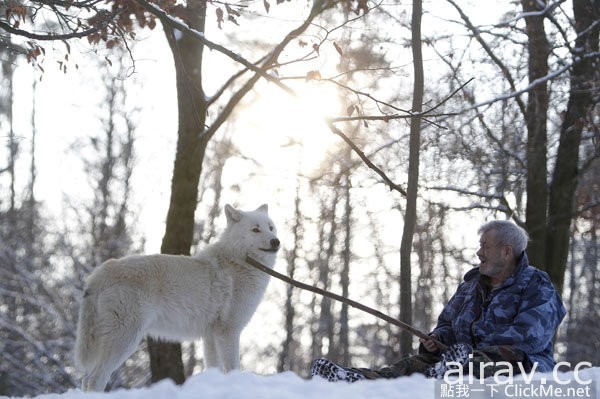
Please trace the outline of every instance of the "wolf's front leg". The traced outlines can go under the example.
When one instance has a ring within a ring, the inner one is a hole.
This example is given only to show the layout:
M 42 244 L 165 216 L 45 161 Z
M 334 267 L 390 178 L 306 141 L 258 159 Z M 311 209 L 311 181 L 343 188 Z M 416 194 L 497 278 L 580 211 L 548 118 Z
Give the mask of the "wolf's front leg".
M 219 361 L 217 349 L 214 335 L 212 331 L 207 331 L 203 337 L 204 353 L 204 360 L 206 368 L 221 368 L 221 362 Z
M 240 368 L 240 359 L 239 348 L 240 332 L 229 332 L 215 337 L 215 340 L 218 356 L 221 362 L 222 371 L 227 372 L 231 370 Z

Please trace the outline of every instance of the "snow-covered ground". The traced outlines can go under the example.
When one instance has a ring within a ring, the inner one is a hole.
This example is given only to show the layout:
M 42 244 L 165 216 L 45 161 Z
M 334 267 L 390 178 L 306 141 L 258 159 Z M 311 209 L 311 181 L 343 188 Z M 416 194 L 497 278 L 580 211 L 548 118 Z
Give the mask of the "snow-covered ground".
M 464 389 L 459 390 L 457 386 L 440 388 L 444 382 L 436 382 L 418 375 L 390 380 L 362 381 L 355 383 L 331 383 L 319 378 L 305 380 L 290 372 L 267 376 L 263 376 L 244 371 L 235 371 L 228 374 L 223 374 L 215 370 L 209 370 L 190 378 L 183 386 L 177 386 L 169 381 L 162 381 L 148 388 L 115 391 L 108 393 L 85 393 L 78 390 L 71 390 L 62 394 L 51 394 L 39 395 L 36 399 L 227 399 L 303 399 L 310 398 L 343 399 L 396 398 L 427 399 L 451 397 L 460 397 L 481 398 L 490 397 L 489 393 L 476 395 L 475 391 L 469 392 Z M 540 380 L 546 380 L 544 387 L 565 388 L 562 392 L 566 394 L 566 388 L 573 385 L 563 385 L 568 379 L 575 383 L 575 376 L 585 383 L 579 385 L 581 395 L 569 396 L 570 397 L 600 399 L 597 385 L 600 378 L 600 368 L 583 369 L 577 374 L 572 372 L 557 374 L 559 384 L 555 382 L 555 377 L 550 373 L 533 375 L 533 386 L 540 386 Z M 495 397 L 503 398 L 568 397 L 563 395 L 557 396 L 557 391 L 530 391 L 520 375 L 513 384 L 516 388 L 504 392 L 497 390 Z

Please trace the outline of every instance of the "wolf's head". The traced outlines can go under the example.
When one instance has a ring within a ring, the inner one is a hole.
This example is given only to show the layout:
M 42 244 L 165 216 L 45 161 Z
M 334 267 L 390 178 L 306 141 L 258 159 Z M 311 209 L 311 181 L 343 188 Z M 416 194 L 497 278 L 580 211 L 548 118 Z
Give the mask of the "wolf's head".
M 243 259 L 248 255 L 252 256 L 270 266 L 274 265 L 276 254 L 280 247 L 280 242 L 277 236 L 277 231 L 275 226 L 268 214 L 268 206 L 265 204 L 253 211 L 240 211 L 227 204 L 224 209 L 227 221 L 227 226 L 221 237 L 221 241 L 226 245 L 231 246 L 231 250 Z

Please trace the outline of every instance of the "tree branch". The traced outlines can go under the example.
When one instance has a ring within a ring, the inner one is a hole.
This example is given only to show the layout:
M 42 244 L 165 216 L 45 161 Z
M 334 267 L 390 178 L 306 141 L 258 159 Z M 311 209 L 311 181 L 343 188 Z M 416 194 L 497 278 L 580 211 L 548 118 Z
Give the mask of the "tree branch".
M 145 0 L 138 0 L 138 3 L 149 12 L 154 15 L 167 25 L 184 33 L 192 36 L 198 40 L 209 49 L 217 51 L 223 54 L 234 61 L 243 65 L 250 70 L 258 74 L 266 80 L 275 84 L 289 94 L 294 95 L 292 90 L 278 79 L 268 74 L 264 69 L 257 66 L 240 55 L 223 46 L 208 40 L 203 33 L 197 31 L 189 27 L 179 20 L 173 18 L 157 6 Z
M 516 92 L 516 84 L 508 69 L 496 55 L 482 37 L 477 27 L 473 24 L 469 18 L 454 0 L 447 0 L 457 11 L 467 26 L 472 32 L 475 38 L 480 44 L 485 51 L 492 60 L 500 69 L 505 78 L 508 82 L 513 92 Z M 521 92 L 519 95 L 515 95 L 516 99 L 515 99 L 523 115 L 526 115 L 526 107 L 520 97 Z
M 362 311 L 368 313 L 389 323 L 395 325 L 408 332 L 420 338 L 428 340 L 433 340 L 441 350 L 445 350 L 447 346 L 438 340 L 408 324 L 363 304 L 342 296 L 298 281 L 277 272 L 247 255 L 245 261 L 250 265 L 266 273 L 295 287 L 312 292 L 317 294 L 346 304 Z
M 11 34 L 28 38 L 28 39 L 45 41 L 58 40 L 79 39 L 83 37 L 86 37 L 104 28 L 104 25 L 86 29 L 80 32 L 62 33 L 63 34 L 51 33 L 35 33 L 13 27 L 7 22 L 0 20 L 0 28 Z M 115 11 L 106 16 L 106 23 L 117 15 L 118 12 Z
M 369 115 L 353 116 L 343 117 L 329 118 L 327 122 L 334 123 L 344 122 L 361 121 L 382 121 L 387 122 L 392 120 L 401 119 L 407 119 L 415 117 L 423 118 L 424 119 L 428 117 L 441 117 L 454 116 L 458 113 L 451 113 L 429 114 L 426 112 L 421 113 L 412 113 L 405 115 L 391 114 L 393 115 Z M 426 120 L 424 120 L 430 123 L 434 124 L 436 123 Z
M 362 120 L 376 120 L 387 121 L 395 119 L 403 119 L 417 117 L 422 118 L 434 116 L 445 116 L 456 115 L 452 113 L 448 114 L 431 115 L 430 112 L 440 107 L 472 81 L 474 79 L 470 79 L 463 84 L 440 102 L 425 112 L 413 113 L 409 113 L 405 115 L 362 116 L 352 117 L 331 118 L 326 121 L 327 125 L 332 132 L 344 140 L 351 148 L 363 161 L 366 165 L 377 173 L 391 189 L 397 191 L 406 197 L 407 193 L 405 189 L 395 183 L 378 167 L 353 143 L 354 142 L 333 124 L 337 122 L 344 122 Z M 368 96 L 376 101 L 373 97 L 367 94 Z M 430 123 L 435 123 L 428 121 Z
M 213 122 L 210 127 L 201 133 L 204 139 L 207 140 L 213 136 L 221 125 L 225 122 L 233 110 L 241 100 L 254 86 L 260 77 L 268 77 L 268 80 L 275 83 L 288 94 L 295 98 L 297 95 L 293 90 L 284 84 L 278 79 L 268 75 L 265 71 L 269 69 L 289 43 L 296 38 L 308 28 L 314 19 L 321 12 L 313 8 L 312 12 L 301 25 L 289 32 L 281 42 L 267 55 L 261 59 L 262 67 L 259 67 L 254 64 L 247 61 L 237 54 L 236 57 L 245 61 L 244 65 L 256 73 L 235 93 L 234 93 L 217 117 Z M 222 48 L 233 54 L 229 49 Z M 204 38 L 204 34 L 199 36 Z M 201 150 L 200 146 L 197 151 Z
M 544 76 L 529 82 L 531 83 L 524 88 L 519 90 L 514 89 L 514 91 L 474 105 L 461 111 L 462 112 L 468 111 L 500 101 L 506 100 L 514 97 L 518 97 L 523 94 L 532 90 L 538 85 L 554 79 L 564 73 L 578 63 L 588 59 L 600 58 L 600 52 L 592 52 L 580 56 L 579 60 L 567 64 L 555 71 L 551 72 Z
M 378 174 L 391 189 L 397 191 L 404 196 L 408 195 L 407 194 L 406 190 L 399 185 L 395 183 L 378 167 L 365 155 L 363 151 L 358 148 L 342 131 L 333 125 L 333 122 L 327 122 L 329 129 L 335 134 L 344 140 L 351 148 L 363 161 L 367 166 Z

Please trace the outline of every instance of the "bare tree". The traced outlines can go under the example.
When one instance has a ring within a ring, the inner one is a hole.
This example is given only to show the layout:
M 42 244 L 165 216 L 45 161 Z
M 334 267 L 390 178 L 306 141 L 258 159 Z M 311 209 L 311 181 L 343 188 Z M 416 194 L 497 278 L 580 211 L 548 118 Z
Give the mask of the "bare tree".
M 36 125 L 32 122 L 30 138 L 20 137 L 19 142 L 30 142 L 28 177 L 23 178 L 18 174 L 16 136 L 12 127 L 12 111 L 7 115 L 11 132 L 9 136 L 8 161 L 9 187 L 8 196 L 0 199 L 0 203 L 8 199 L 8 208 L 0 210 L 0 282 L 0 301 L 3 305 L 0 311 L 0 334 L 2 342 L 3 361 L 0 365 L 0 379 L 3 379 L 2 392 L 8 395 L 24 395 L 51 389 L 58 390 L 73 383 L 68 371 L 68 351 L 65 337 L 71 330 L 71 317 L 64 307 L 65 303 L 60 291 L 60 282 L 53 277 L 49 259 L 51 252 L 44 242 L 48 237 L 47 221 L 42 215 L 42 204 L 37 202 L 34 195 L 36 177 L 35 150 Z M 19 180 L 28 180 L 24 194 L 17 189 Z M 48 381 L 47 372 L 53 372 L 55 379 Z M 12 109 L 12 97 L 5 106 Z M 50 324 L 56 330 L 41 328 Z M 7 77 L 12 80 L 12 73 Z M 12 89 L 8 94 L 12 96 Z
M 335 189 L 340 184 L 337 176 L 331 185 L 335 188 L 327 197 L 321 198 L 320 216 L 318 225 L 319 240 L 322 244 L 322 248 L 318 252 L 315 262 L 317 274 L 317 282 L 316 286 L 326 290 L 330 289 L 332 282 L 332 274 L 333 270 L 332 266 L 335 254 L 339 224 L 337 219 L 339 196 L 339 190 Z M 332 313 L 332 301 L 328 298 L 323 297 L 316 301 L 320 304 L 318 314 L 315 312 L 315 318 L 312 330 L 312 358 L 318 358 L 324 356 L 334 356 L 334 317 Z
M 343 297 L 349 297 L 350 291 L 350 267 L 352 258 L 353 216 L 353 209 L 351 191 L 351 177 L 349 173 L 345 175 L 344 184 L 344 210 L 342 223 L 344 231 L 344 244 L 341 250 L 342 266 L 340 273 L 340 277 L 341 293 Z M 342 303 L 339 319 L 339 329 L 337 350 L 338 356 L 335 358 L 342 364 L 349 364 L 351 359 L 350 353 L 349 328 L 349 308 L 347 304 Z M 348 150 L 347 157 L 349 158 L 351 154 Z
M 566 360 L 574 364 L 584 361 L 590 362 L 595 366 L 600 364 L 598 331 L 600 331 L 600 298 L 598 294 L 598 289 L 600 285 L 600 273 L 598 261 L 600 253 L 600 246 L 598 235 L 600 228 L 598 221 L 598 210 L 590 207 L 580 217 L 587 223 L 574 224 L 572 236 L 570 243 L 570 257 L 565 282 L 565 292 L 569 293 L 566 303 L 569 310 L 564 335 L 560 342 L 566 344 L 566 350 L 563 355 Z M 587 185 L 581 185 L 578 191 L 577 202 L 585 204 L 589 202 L 589 197 L 598 197 L 590 191 Z M 598 179 L 598 163 L 597 160 L 581 177 L 581 181 Z
M 548 228 L 545 263 L 546 269 L 559 290 L 562 290 L 567 263 L 571 224 L 576 210 L 574 209 L 576 192 L 579 182 L 581 158 L 580 149 L 583 130 L 596 131 L 596 140 L 598 136 L 597 122 L 594 121 L 594 109 L 600 101 L 600 74 L 598 66 L 600 62 L 599 42 L 600 38 L 600 5 L 597 1 L 573 0 L 575 33 L 577 34 L 572 52 L 574 64 L 570 74 L 570 87 L 569 98 L 560 131 L 559 146 L 549 191 Z M 599 154 L 595 154 L 587 159 L 595 159 Z
M 286 287 L 285 316 L 284 326 L 285 328 L 285 338 L 282 344 L 282 349 L 280 350 L 277 368 L 278 371 L 291 370 L 295 370 L 297 361 L 295 354 L 295 350 L 297 346 L 295 335 L 295 318 L 296 312 L 294 304 L 293 286 L 289 285 Z M 292 231 L 293 237 L 293 248 L 285 254 L 288 266 L 287 275 L 294 279 L 296 273 L 297 263 L 300 258 L 299 250 L 302 244 L 304 225 L 305 221 L 302 216 L 301 210 L 302 200 L 299 191 L 300 185 L 298 181 L 296 192 L 294 208 L 294 215 Z
M 533 86 L 528 92 L 527 107 L 524 114 L 527 130 L 527 186 L 526 225 L 531 239 L 528 248 L 528 254 L 533 264 L 540 265 L 545 264 L 548 189 L 547 178 L 547 125 L 549 97 L 546 80 L 535 83 L 539 79 L 545 77 L 548 73 L 548 58 L 550 49 L 544 26 L 544 10 L 547 5 L 546 1 L 533 2 L 526 0 L 521 1 L 525 16 L 527 39 L 529 83 Z
M 410 121 L 409 157 L 406 208 L 400 251 L 400 320 L 408 324 L 412 324 L 412 287 L 411 258 L 413 238 L 417 216 L 417 203 L 419 180 L 419 163 L 421 140 L 421 127 L 422 119 L 416 115 Z M 424 91 L 424 80 L 421 31 L 422 9 L 422 0 L 413 0 L 411 31 L 411 46 L 413 57 L 413 99 L 411 112 L 421 113 Z M 406 356 L 412 352 L 412 337 L 407 331 L 402 331 L 400 341 L 400 356 Z

